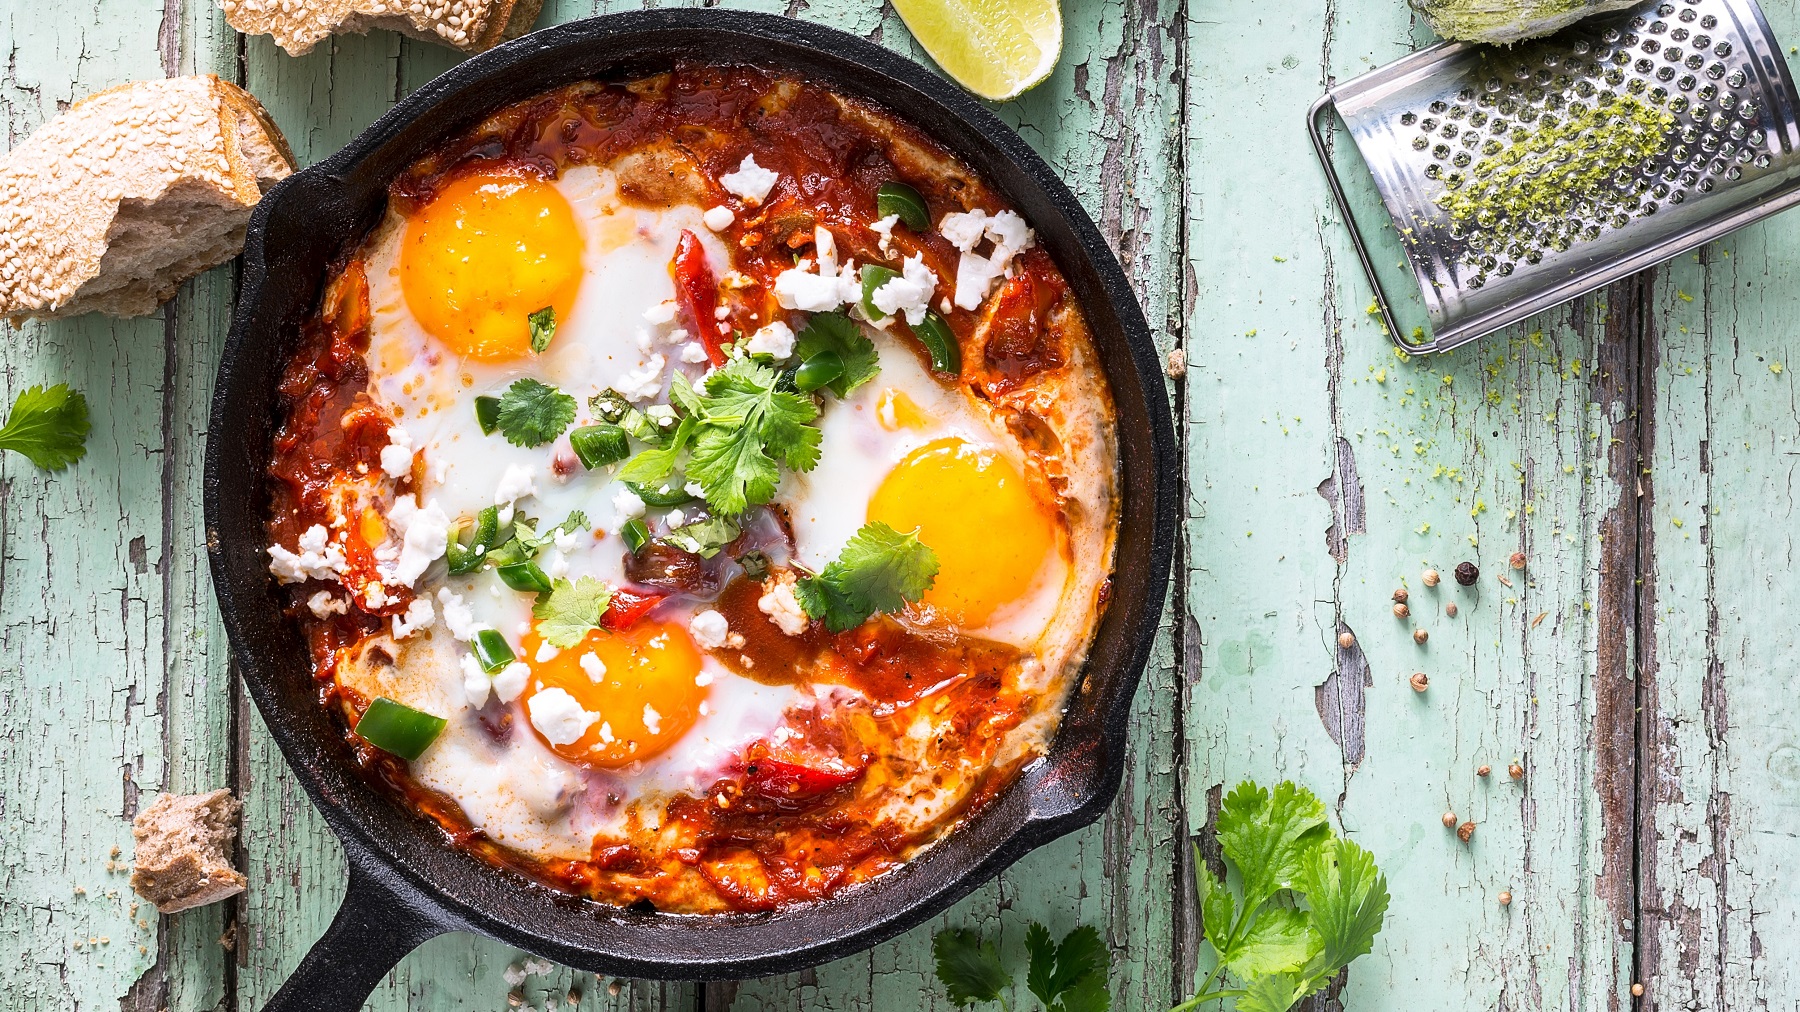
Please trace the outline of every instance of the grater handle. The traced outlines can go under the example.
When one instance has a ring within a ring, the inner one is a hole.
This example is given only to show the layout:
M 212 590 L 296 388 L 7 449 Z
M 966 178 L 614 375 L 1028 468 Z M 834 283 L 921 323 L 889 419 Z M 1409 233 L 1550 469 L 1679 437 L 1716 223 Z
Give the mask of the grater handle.
M 1432 346 L 1408 345 L 1404 340 L 1357 223 L 1352 214 L 1338 174 L 1332 162 L 1320 124 L 1327 111 L 1335 113 L 1336 109 L 1331 93 L 1319 97 L 1309 110 L 1307 126 L 1315 152 L 1324 171 L 1332 196 L 1352 238 L 1354 246 L 1365 275 L 1373 290 L 1382 320 L 1393 343 L 1403 352 L 1414 354 L 1434 351 Z

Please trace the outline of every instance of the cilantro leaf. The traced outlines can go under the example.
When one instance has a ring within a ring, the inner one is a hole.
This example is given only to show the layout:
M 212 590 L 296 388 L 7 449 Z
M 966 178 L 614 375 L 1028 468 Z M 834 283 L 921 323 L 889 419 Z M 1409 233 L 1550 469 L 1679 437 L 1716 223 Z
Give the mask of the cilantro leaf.
M 901 534 L 883 522 L 865 524 L 846 544 L 839 557 L 816 576 L 804 577 L 795 584 L 796 597 L 809 618 L 823 618 L 831 632 L 841 632 L 858 626 L 875 613 L 899 611 L 906 603 L 918 601 L 933 583 L 940 567 L 935 551 L 918 541 L 917 531 Z
M 879 358 L 873 343 L 852 319 L 840 312 L 815 313 L 797 337 L 796 351 L 803 362 L 825 352 L 837 353 L 843 364 L 843 372 L 826 386 L 841 398 L 872 378 L 879 370 Z
M 1236 943 L 1230 937 L 1235 926 L 1236 908 L 1235 897 L 1213 873 L 1202 857 L 1196 844 L 1195 849 L 1195 873 L 1200 902 L 1201 917 L 1204 937 L 1220 955 L 1222 961 L 1228 961 Z
M 739 526 L 729 518 L 715 517 L 688 524 L 668 532 L 662 539 L 665 543 L 705 558 L 711 558 L 726 545 L 736 540 L 741 532 Z
M 520 378 L 512 383 L 500 399 L 497 424 L 508 442 L 520 447 L 535 447 L 556 439 L 571 425 L 577 412 L 575 398 L 537 380 L 529 378 Z
M 546 306 L 528 315 L 531 351 L 540 354 L 545 351 L 553 338 L 557 324 L 554 307 Z
M 1032 994 L 1047 1005 L 1053 1001 L 1058 991 L 1053 983 L 1056 973 L 1056 945 L 1047 928 L 1034 921 L 1027 929 L 1026 946 L 1029 957 L 1027 985 Z
M 1320 950 L 1322 944 L 1318 933 L 1311 925 L 1307 912 L 1296 907 L 1273 907 L 1263 910 L 1250 925 L 1231 952 L 1220 954 L 1228 969 L 1245 979 L 1260 975 L 1305 966 Z
M 1300 888 L 1305 893 L 1322 947 L 1308 966 L 1315 987 L 1321 987 L 1353 960 L 1370 952 L 1390 900 L 1385 877 L 1378 870 L 1371 854 L 1350 839 L 1333 839 L 1313 853 L 1302 869 Z
M 64 383 L 48 387 L 34 386 L 26 389 L 16 399 L 4 425 L 0 427 L 0 449 L 12 450 L 23 455 L 38 467 L 48 471 L 59 471 L 86 455 L 85 443 L 91 429 L 85 397 Z
M 687 447 L 696 425 L 693 417 L 683 419 L 677 428 L 669 445 L 662 448 L 644 450 L 627 462 L 617 475 L 620 480 L 641 485 L 648 485 L 663 481 L 673 470 L 679 455 Z
M 1271 793 L 1247 781 L 1225 798 L 1217 822 L 1217 837 L 1225 854 L 1237 867 L 1244 886 L 1244 908 L 1253 910 L 1278 890 L 1292 887 L 1306 858 L 1330 836 L 1323 805 L 1312 793 L 1287 780 L 1277 785 Z
M 933 937 L 933 951 L 938 979 L 945 985 L 949 999 L 958 1006 L 999 999 L 1003 989 L 1011 984 L 1011 977 L 1002 967 L 996 946 L 972 931 L 965 929 L 945 929 Z
M 1248 981 L 1244 994 L 1238 997 L 1236 1006 L 1237 1012 L 1287 1012 L 1303 994 L 1302 981 L 1298 973 L 1291 971 L 1256 977 Z
M 795 471 L 810 471 L 818 462 L 821 432 L 810 424 L 819 412 L 811 398 L 776 389 L 776 372 L 749 359 L 735 359 L 707 379 L 701 407 L 705 413 L 697 430 L 685 474 L 701 486 L 710 507 L 719 514 L 736 516 L 747 508 L 773 499 L 782 464 Z
M 612 589 L 595 578 L 584 576 L 573 582 L 565 578 L 555 579 L 549 593 L 540 594 L 533 608 L 533 617 L 538 620 L 538 631 L 544 641 L 559 649 L 567 649 L 579 643 L 590 630 L 597 628 L 611 601 Z

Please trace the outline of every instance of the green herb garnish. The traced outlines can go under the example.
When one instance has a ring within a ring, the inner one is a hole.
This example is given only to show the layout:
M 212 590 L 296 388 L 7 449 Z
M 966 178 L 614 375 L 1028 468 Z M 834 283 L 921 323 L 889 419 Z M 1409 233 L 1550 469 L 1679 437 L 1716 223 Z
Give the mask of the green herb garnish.
M 1111 955 L 1096 929 L 1087 926 L 1077 927 L 1056 944 L 1047 928 L 1035 922 L 1028 927 L 1026 939 L 1029 961 L 1026 986 L 1048 1012 L 1106 1012 L 1112 1002 L 1106 984 Z M 1007 1009 L 1005 991 L 1014 984 L 1012 976 L 1003 966 L 995 943 L 968 929 L 946 929 L 933 936 L 933 952 L 937 976 L 944 984 L 950 1001 L 958 1006 L 997 1001 Z
M 647 526 L 641 518 L 633 518 L 625 523 L 620 530 L 621 537 L 631 552 L 635 554 L 649 541 L 649 534 Z
M 567 649 L 577 644 L 592 630 L 597 628 L 611 601 L 612 591 L 606 584 L 594 578 L 584 576 L 573 582 L 567 579 L 556 579 L 546 594 L 540 595 L 533 609 L 533 615 L 538 621 L 538 632 L 544 641 L 559 649 Z
M 782 465 L 796 471 L 809 471 L 818 463 L 821 432 L 811 424 L 819 411 L 810 397 L 778 390 L 775 370 L 748 359 L 735 359 L 706 379 L 703 392 L 690 390 L 678 376 L 675 385 L 677 401 L 684 401 L 689 413 L 680 428 L 693 424 L 693 440 L 685 470 L 686 477 L 700 485 L 707 502 L 716 515 L 737 516 L 750 506 L 769 502 L 775 494 Z
M 550 442 L 560 436 L 574 420 L 577 404 L 573 397 L 535 379 L 522 378 L 515 381 L 500 398 L 496 415 L 496 425 L 506 440 L 516 446 L 533 447 Z
M 85 456 L 85 443 L 91 429 L 86 399 L 64 383 L 48 387 L 36 386 L 27 388 L 16 399 L 4 425 L 0 427 L 0 448 L 20 453 L 38 467 L 48 471 L 59 471 Z
M 1387 886 L 1370 853 L 1351 841 L 1333 836 L 1322 803 L 1309 791 L 1286 780 L 1269 792 L 1247 781 L 1225 798 L 1217 822 L 1217 837 L 1224 856 L 1237 870 L 1243 888 L 1234 894 L 1195 853 L 1203 935 L 1218 960 L 1194 996 L 1170 1011 L 1187 1012 L 1208 1001 L 1234 997 L 1241 1012 L 1284 1012 L 1301 999 L 1324 989 L 1346 964 L 1370 951 L 1390 900 Z M 1243 984 L 1242 988 L 1209 990 L 1227 970 Z
M 829 630 L 841 632 L 860 625 L 876 612 L 889 613 L 900 610 L 906 603 L 917 602 L 933 583 L 940 567 L 935 551 L 920 542 L 916 531 L 902 534 L 886 524 L 877 522 L 864 525 L 846 544 L 838 559 L 827 565 L 820 574 L 799 579 L 795 588 L 796 598 L 810 618 L 824 619 Z
M 738 524 L 725 517 L 713 517 L 677 528 L 664 535 L 663 542 L 680 549 L 707 558 L 713 557 L 722 548 L 738 538 L 741 532 Z
M 842 313 L 830 312 L 814 314 L 804 329 L 797 335 L 796 350 L 804 368 L 808 361 L 824 353 L 835 353 L 842 362 L 842 373 L 825 384 L 841 398 L 879 373 L 879 358 L 873 343 L 856 323 Z
M 555 333 L 557 324 L 554 307 L 546 306 L 528 315 L 531 350 L 539 355 L 547 349 Z

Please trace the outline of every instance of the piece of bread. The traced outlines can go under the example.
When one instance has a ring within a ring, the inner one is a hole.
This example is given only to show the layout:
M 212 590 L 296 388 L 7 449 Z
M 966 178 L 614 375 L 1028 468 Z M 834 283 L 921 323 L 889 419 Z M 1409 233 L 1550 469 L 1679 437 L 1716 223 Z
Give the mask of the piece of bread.
M 230 25 L 244 34 L 267 34 L 292 56 L 308 54 L 317 42 L 332 34 L 365 34 L 372 28 L 386 29 L 472 53 L 484 51 L 529 31 L 541 11 L 542 0 L 218 0 Z
M 216 902 L 244 891 L 247 879 L 232 867 L 230 853 L 236 834 L 241 805 L 226 789 L 193 795 L 162 795 L 133 819 L 134 851 L 131 888 L 166 914 Z
M 263 108 L 249 93 L 212 75 L 134 82 L 90 95 L 48 122 L 0 160 L 0 315 L 16 323 L 27 317 L 69 316 L 94 311 L 122 317 L 148 314 L 174 294 L 181 282 L 240 253 L 249 214 L 264 190 L 293 171 L 293 155 Z

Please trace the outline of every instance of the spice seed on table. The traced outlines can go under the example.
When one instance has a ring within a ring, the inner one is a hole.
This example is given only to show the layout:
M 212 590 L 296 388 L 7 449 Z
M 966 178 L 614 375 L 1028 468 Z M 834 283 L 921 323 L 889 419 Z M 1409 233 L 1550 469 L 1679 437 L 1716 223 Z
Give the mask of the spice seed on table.
M 1457 829 L 1457 835 L 1460 840 L 1465 843 L 1469 843 L 1471 840 L 1476 828 L 1476 824 L 1472 821 L 1465 821 Z
M 1426 643 L 1429 637 L 1429 633 L 1424 628 L 1416 628 L 1413 633 L 1413 638 L 1416 643 L 1422 645 Z
M 1499 903 L 1504 906 L 1509 906 L 1512 902 L 1513 897 L 1510 891 L 1503 891 L 1498 894 L 1497 898 Z
M 1410 677 L 1409 682 L 1414 691 L 1422 693 L 1426 691 L 1429 686 L 1429 680 L 1427 675 L 1422 672 L 1417 672 Z
M 1477 776 L 1485 778 L 1491 774 L 1491 766 L 1484 764 L 1477 768 L 1476 772 Z
M 1433 587 L 1437 586 L 1440 580 L 1440 576 L 1437 570 L 1428 567 L 1422 574 L 1422 582 L 1428 587 Z
M 1445 616 L 1454 618 L 1458 613 L 1458 607 L 1455 602 L 1448 602 L 1445 606 Z
M 1508 766 L 1508 774 L 1511 779 L 1516 780 L 1522 779 L 1525 773 L 1523 768 L 1519 763 L 1515 763 Z
M 1393 613 L 1396 618 L 1404 619 L 1410 616 L 1410 610 L 1407 604 L 1403 602 L 1398 602 L 1393 605 Z
M 1474 585 L 1479 576 L 1479 571 L 1473 562 L 1463 562 L 1456 567 L 1454 574 L 1457 582 L 1465 587 Z
M 1345 631 L 1338 636 L 1338 643 L 1341 648 L 1347 650 L 1353 648 L 1356 643 L 1356 639 L 1353 633 Z
M 1641 997 L 1644 993 L 1644 985 L 1641 983 L 1634 983 L 1631 986 L 1630 991 L 1633 997 Z
M 1404 603 L 1408 601 L 1409 597 L 1408 591 L 1403 587 L 1394 591 L 1391 599 L 1397 603 Z
M 1512 569 L 1521 570 L 1525 568 L 1526 562 L 1526 557 L 1523 552 L 1514 552 L 1509 559 L 1509 563 Z
M 1457 817 L 1455 813 L 1447 810 L 1442 817 L 1443 825 L 1447 828 L 1452 828 L 1456 826 L 1457 821 Z

